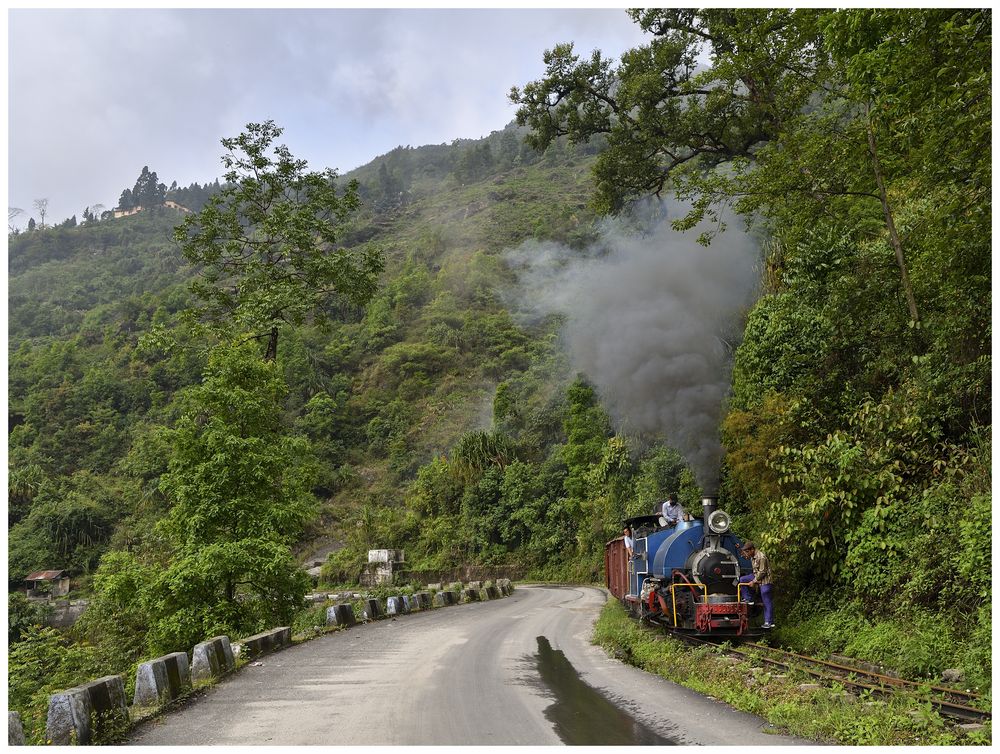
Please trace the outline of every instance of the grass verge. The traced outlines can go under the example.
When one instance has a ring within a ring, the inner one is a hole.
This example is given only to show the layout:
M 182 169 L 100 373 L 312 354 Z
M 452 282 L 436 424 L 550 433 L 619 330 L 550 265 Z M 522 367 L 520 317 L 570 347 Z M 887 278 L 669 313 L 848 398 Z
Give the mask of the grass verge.
M 969 733 L 954 727 L 932 709 L 929 702 L 911 694 L 903 694 L 877 699 L 864 694 L 857 696 L 837 687 L 799 688 L 813 680 L 804 674 L 779 674 L 726 655 L 717 647 L 692 648 L 634 620 L 616 600 L 610 599 L 595 624 L 593 641 L 614 657 L 634 666 L 723 701 L 740 710 L 758 715 L 782 731 L 813 740 L 850 745 L 987 745 L 991 742 L 991 726 L 988 722 L 982 729 Z

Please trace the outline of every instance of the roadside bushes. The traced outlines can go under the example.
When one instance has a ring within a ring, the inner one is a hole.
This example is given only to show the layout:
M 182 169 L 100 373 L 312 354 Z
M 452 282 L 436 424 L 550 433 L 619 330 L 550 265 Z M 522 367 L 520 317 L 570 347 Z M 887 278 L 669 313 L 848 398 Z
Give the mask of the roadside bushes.
M 107 671 L 94 648 L 90 645 L 73 643 L 61 632 L 52 628 L 39 626 L 18 641 L 11 644 L 8 653 L 8 707 L 21 713 L 28 745 L 43 744 L 49 695 L 57 691 L 72 687 L 85 680 L 105 675 Z
M 804 582 L 816 586 L 801 593 L 786 619 L 779 620 L 781 640 L 801 649 L 836 651 L 893 667 L 905 674 L 936 675 L 948 667 L 962 666 L 977 684 L 989 686 L 991 661 L 988 646 L 992 562 L 989 428 L 974 430 L 967 448 L 940 442 L 934 426 L 920 418 L 906 394 L 890 395 L 880 403 L 867 402 L 852 417 L 848 428 L 831 433 L 821 442 L 803 447 L 779 449 L 782 482 L 790 491 L 768 510 L 762 540 L 775 565 L 785 573 L 782 582 L 790 594 Z
M 897 610 L 895 615 L 873 615 L 860 600 L 850 598 L 846 591 L 822 592 L 813 590 L 801 596 L 781 623 L 776 635 L 781 643 L 804 652 L 817 654 L 840 653 L 860 660 L 883 665 L 908 678 L 938 678 L 944 669 L 957 666 L 964 670 L 968 683 L 981 689 L 990 687 L 990 628 L 989 605 L 984 606 L 973 625 L 970 636 L 959 631 L 952 616 L 931 611 L 909 604 L 891 603 Z
M 324 584 L 353 584 L 357 582 L 364 566 L 365 560 L 357 549 L 344 547 L 329 554 L 321 569 L 320 582 Z

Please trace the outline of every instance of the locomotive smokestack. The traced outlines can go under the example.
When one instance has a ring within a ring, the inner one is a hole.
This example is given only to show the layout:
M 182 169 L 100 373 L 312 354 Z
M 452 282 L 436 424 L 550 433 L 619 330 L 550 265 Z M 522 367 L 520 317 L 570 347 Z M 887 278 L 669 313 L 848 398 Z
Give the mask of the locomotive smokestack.
M 718 496 L 706 496 L 702 498 L 703 514 L 703 521 L 706 533 L 709 531 L 709 518 L 714 511 L 718 509 Z

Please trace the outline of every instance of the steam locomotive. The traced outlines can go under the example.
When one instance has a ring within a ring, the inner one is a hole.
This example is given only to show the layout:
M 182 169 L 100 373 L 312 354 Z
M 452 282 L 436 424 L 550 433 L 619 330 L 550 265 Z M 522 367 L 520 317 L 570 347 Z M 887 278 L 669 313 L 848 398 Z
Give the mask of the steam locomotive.
M 634 615 L 677 632 L 704 638 L 730 639 L 760 637 L 765 631 L 750 624 L 761 614 L 761 606 L 755 603 L 753 591 L 739 582 L 740 575 L 751 571 L 750 561 L 741 554 L 742 541 L 730 531 L 730 516 L 718 508 L 717 497 L 702 498 L 703 518 L 682 521 L 673 526 L 666 526 L 665 520 L 655 515 L 638 516 L 626 520 L 634 541 L 632 558 L 628 558 L 622 535 L 608 542 L 605 551 L 606 586 Z

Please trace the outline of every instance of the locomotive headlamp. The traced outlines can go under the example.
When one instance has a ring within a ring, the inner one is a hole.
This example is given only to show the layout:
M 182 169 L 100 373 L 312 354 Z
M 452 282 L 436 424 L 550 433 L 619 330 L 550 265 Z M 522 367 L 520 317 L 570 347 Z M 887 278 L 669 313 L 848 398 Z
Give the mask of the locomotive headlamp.
M 720 510 L 716 510 L 709 515 L 708 522 L 709 528 L 713 533 L 720 534 L 726 533 L 730 528 L 730 517 L 724 512 Z

